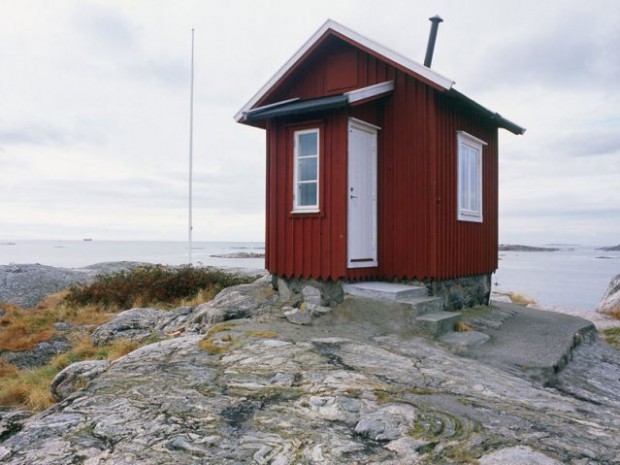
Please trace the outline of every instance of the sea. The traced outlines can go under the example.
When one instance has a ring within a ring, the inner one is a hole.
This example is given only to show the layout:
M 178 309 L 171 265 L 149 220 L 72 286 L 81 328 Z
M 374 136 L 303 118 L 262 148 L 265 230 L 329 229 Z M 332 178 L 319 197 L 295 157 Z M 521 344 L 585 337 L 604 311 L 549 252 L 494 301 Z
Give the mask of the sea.
M 572 245 L 568 246 L 554 246 L 561 250 L 550 252 L 530 252 L 502 251 L 499 255 L 499 268 L 493 277 L 493 290 L 500 292 L 515 292 L 531 298 L 540 306 L 561 308 L 587 312 L 596 307 L 612 278 L 620 273 L 620 252 L 606 252 L 593 247 Z M 134 261 L 173 265 L 187 264 L 189 260 L 188 242 L 160 241 L 70 241 L 14 240 L 0 242 L 0 265 L 34 263 L 53 266 L 75 268 L 102 262 L 119 261 Z M 264 267 L 264 258 L 220 258 L 212 255 L 234 254 L 239 252 L 264 253 L 264 242 L 194 242 L 192 249 L 192 263 L 197 266 L 211 266 L 255 269 Z

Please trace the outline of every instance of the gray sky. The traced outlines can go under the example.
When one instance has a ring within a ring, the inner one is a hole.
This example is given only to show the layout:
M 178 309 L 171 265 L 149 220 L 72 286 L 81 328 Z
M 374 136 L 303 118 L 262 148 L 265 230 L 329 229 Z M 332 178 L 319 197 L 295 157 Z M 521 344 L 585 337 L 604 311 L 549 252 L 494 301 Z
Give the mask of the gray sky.
M 264 240 L 264 131 L 234 123 L 233 116 L 328 17 L 417 61 L 423 61 L 431 15 L 440 14 L 445 20 L 440 29 L 432 68 L 456 81 L 456 89 L 529 129 L 524 137 L 500 131 L 500 241 L 542 244 L 556 242 L 602 245 L 620 243 L 620 3 L 615 0 L 579 1 L 416 0 L 215 1 L 48 1 L 0 0 L 0 239 L 106 239 L 185 240 L 187 227 L 187 194 L 190 28 L 196 28 L 194 236 L 196 240 Z

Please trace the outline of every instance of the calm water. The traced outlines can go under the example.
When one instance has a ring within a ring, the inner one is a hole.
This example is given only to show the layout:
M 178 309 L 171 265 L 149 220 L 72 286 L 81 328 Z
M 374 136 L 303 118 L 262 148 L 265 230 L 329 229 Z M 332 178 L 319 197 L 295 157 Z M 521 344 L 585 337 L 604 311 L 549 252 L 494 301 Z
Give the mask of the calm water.
M 0 241 L 0 264 L 19 263 L 38 263 L 46 265 L 64 267 L 81 267 L 101 262 L 118 261 L 136 261 L 172 265 L 186 264 L 189 260 L 189 251 L 187 242 L 127 241 L 94 241 L 90 242 L 84 241 Z M 192 250 L 193 264 L 229 267 L 264 268 L 264 258 L 236 259 L 211 257 L 210 255 L 239 252 L 264 253 L 264 244 L 243 242 L 239 243 L 227 242 L 194 242 Z M 11 242 L 16 245 L 6 245 Z
M 541 305 L 586 310 L 595 308 L 610 281 L 620 270 L 620 252 L 605 252 L 591 248 L 575 246 L 572 250 L 565 248 L 556 252 L 500 252 L 499 270 L 493 278 L 495 290 L 519 292 L 533 298 Z M 188 250 L 186 242 L 112 241 L 95 241 L 89 242 L 77 241 L 0 241 L 0 264 L 19 263 L 39 263 L 52 266 L 71 267 L 81 267 L 100 262 L 127 260 L 176 265 L 188 263 Z M 232 259 L 209 257 L 213 254 L 240 252 L 264 252 L 264 243 L 194 242 L 193 263 L 198 264 L 228 267 L 264 268 L 264 258 Z M 11 242 L 15 245 L 6 245 Z
M 573 251 L 567 248 L 554 252 L 500 252 L 499 269 L 493 278 L 495 290 L 519 292 L 535 299 L 537 303 L 546 306 L 556 306 L 570 309 L 591 310 L 596 307 L 612 278 L 620 272 L 620 252 L 606 252 L 592 248 L 575 246 Z

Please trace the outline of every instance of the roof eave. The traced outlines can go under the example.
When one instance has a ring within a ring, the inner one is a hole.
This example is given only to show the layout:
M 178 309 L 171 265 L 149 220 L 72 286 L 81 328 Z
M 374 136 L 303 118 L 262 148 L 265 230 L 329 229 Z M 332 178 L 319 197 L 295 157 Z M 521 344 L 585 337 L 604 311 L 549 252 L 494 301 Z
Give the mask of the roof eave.
M 498 113 L 491 110 L 485 107 L 457 90 L 453 88 L 447 91 L 447 94 L 464 102 L 476 110 L 482 113 L 495 122 L 498 127 L 505 129 L 516 135 L 523 135 L 526 131 L 526 129 L 515 123 L 505 118 Z

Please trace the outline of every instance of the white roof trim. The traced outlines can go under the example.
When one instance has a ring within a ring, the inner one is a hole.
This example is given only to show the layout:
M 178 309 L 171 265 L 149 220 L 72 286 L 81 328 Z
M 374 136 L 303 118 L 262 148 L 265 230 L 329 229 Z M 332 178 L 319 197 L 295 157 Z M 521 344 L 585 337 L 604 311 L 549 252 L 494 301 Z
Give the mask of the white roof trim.
M 457 133 L 459 138 L 463 138 L 470 141 L 470 143 L 473 142 L 482 146 L 486 146 L 489 144 L 488 143 L 464 131 L 458 129 Z
M 353 103 L 386 93 L 393 91 L 394 87 L 394 81 L 388 81 L 376 84 L 344 93 L 348 98 L 348 103 Z
M 447 90 L 453 86 L 454 81 L 410 59 L 367 38 L 344 26 L 332 20 L 327 20 L 303 45 L 275 74 L 246 104 L 234 117 L 238 123 L 243 119 L 243 114 L 253 107 L 300 59 L 323 35 L 326 31 L 330 29 L 367 48 L 378 54 L 425 78 L 443 88 Z
M 279 101 L 271 104 L 266 105 L 252 109 L 252 112 L 257 112 L 255 111 L 263 110 L 275 107 L 280 106 L 297 101 L 301 100 L 300 99 L 299 97 L 295 97 L 295 98 L 288 99 L 283 101 Z

